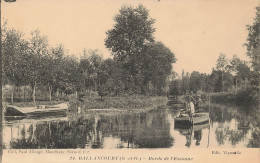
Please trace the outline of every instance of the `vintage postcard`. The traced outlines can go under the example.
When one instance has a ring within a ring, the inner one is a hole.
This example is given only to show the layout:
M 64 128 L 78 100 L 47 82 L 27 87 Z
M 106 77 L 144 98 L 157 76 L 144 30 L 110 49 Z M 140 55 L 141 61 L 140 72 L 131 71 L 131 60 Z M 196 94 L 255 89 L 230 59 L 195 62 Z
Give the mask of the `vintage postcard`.
M 214 162 L 260 162 L 259 148 L 260 142 L 260 95 L 259 85 L 260 81 L 260 0 L 98 0 L 1 0 L 1 41 L 2 125 L 2 163 L 31 162 L 47 163 L 114 162 L 143 162 L 147 163 L 158 162 L 180 163 L 187 162 L 193 163 Z

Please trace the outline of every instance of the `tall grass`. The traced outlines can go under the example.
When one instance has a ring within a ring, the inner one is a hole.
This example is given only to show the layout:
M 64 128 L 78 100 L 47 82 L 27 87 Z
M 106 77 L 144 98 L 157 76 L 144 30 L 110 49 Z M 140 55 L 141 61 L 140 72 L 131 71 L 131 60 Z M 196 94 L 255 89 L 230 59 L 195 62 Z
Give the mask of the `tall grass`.
M 140 109 L 148 107 L 152 107 L 156 105 L 164 105 L 168 102 L 166 97 L 157 97 L 138 96 L 118 97 L 106 97 L 102 100 L 98 97 L 93 97 L 89 96 L 87 97 L 83 97 L 83 98 L 79 100 L 75 98 L 72 98 L 69 103 L 69 112 L 74 113 L 78 112 L 78 107 L 80 107 L 81 111 L 81 112 L 85 112 L 89 110 L 90 109 L 118 109 L 127 110 L 136 109 Z

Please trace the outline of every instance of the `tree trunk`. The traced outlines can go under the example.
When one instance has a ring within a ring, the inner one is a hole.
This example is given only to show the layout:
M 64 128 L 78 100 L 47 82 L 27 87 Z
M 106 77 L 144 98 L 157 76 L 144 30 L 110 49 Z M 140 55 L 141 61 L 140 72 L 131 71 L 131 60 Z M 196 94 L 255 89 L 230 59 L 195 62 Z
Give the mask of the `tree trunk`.
M 36 103 L 36 83 L 35 81 L 33 88 L 33 102 Z
M 59 95 L 59 91 L 57 87 L 56 92 L 56 96 L 58 99 Z
M 222 70 L 222 92 L 224 92 L 224 86 L 223 75 L 224 75 Z
M 60 91 L 59 95 L 60 93 L 60 99 L 64 98 L 63 97 L 63 91 Z
M 84 76 L 84 90 L 86 90 L 86 80 Z
M 52 101 L 52 88 L 53 87 L 49 86 L 49 101 Z
M 25 94 L 26 86 L 25 84 L 23 91 L 23 99 L 25 103 Z
M 21 86 L 18 86 L 18 101 L 22 100 L 21 99 Z
M 235 87 L 236 93 L 237 95 L 237 77 L 236 80 L 236 84 L 235 82 L 236 86 L 235 85 L 236 89 Z
M 49 86 L 49 101 L 52 101 L 52 92 Z
M 11 92 L 11 102 L 13 105 L 14 101 L 14 88 Z

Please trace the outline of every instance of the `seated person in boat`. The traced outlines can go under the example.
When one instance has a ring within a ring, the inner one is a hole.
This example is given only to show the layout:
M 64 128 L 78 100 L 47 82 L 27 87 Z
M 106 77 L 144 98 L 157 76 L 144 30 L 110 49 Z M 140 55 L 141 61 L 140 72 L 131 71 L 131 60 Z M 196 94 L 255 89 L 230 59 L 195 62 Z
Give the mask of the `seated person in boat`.
M 202 102 L 202 101 L 200 96 L 198 96 L 198 98 L 195 103 L 195 106 L 198 110 L 200 106 L 201 106 Z M 196 111 L 197 113 L 197 110 Z

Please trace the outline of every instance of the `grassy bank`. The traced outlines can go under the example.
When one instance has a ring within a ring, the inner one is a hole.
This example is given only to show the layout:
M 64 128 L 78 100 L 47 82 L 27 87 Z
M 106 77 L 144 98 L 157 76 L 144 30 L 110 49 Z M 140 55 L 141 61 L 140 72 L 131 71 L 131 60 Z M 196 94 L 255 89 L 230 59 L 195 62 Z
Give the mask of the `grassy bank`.
M 218 103 L 228 105 L 258 105 L 259 101 L 257 100 L 259 99 L 258 90 L 253 88 L 247 87 L 245 88 L 243 88 L 239 89 L 236 93 L 235 91 L 231 92 L 225 92 L 213 93 L 210 95 L 210 99 L 212 103 Z
M 78 111 L 78 107 L 80 107 L 81 113 L 85 113 L 93 111 L 97 112 L 100 111 L 113 111 L 115 112 L 126 111 L 146 109 L 154 107 L 161 105 L 165 105 L 167 102 L 167 98 L 165 97 L 161 97 L 157 96 L 155 97 L 141 96 L 137 96 L 117 97 L 106 97 L 101 100 L 98 96 L 96 97 L 89 97 L 89 96 L 83 98 L 79 100 L 75 98 L 72 98 L 69 103 L 69 112 L 72 113 L 77 113 Z

